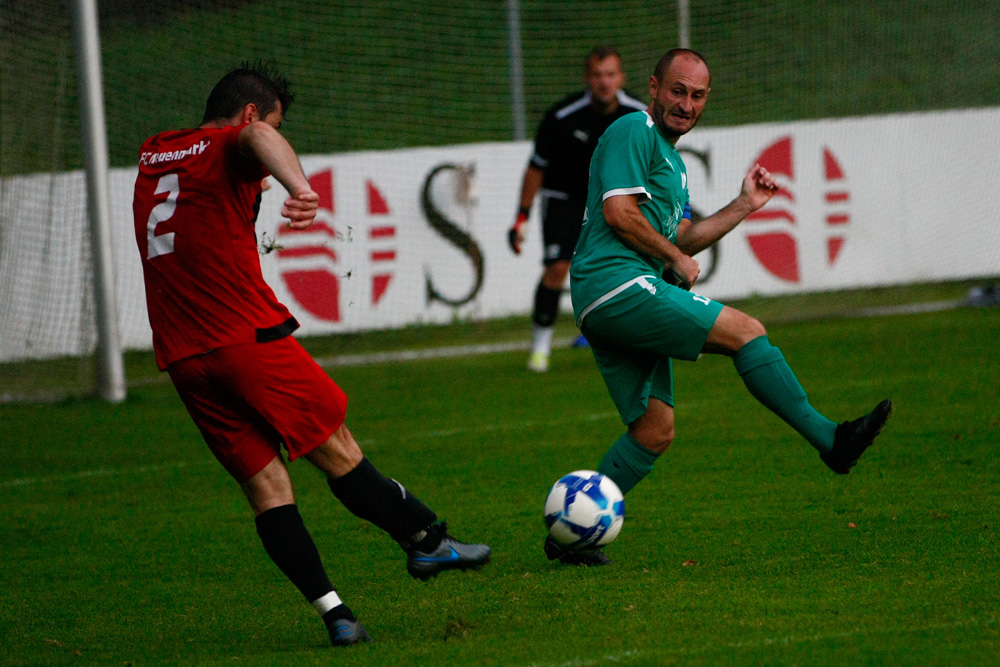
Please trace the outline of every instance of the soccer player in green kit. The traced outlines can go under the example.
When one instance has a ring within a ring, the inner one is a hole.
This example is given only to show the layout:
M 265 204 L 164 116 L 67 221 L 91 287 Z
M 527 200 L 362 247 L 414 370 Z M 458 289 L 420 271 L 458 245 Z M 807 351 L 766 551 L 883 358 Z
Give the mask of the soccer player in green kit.
M 756 164 L 745 176 L 739 196 L 718 212 L 694 225 L 683 213 L 688 200 L 686 166 L 675 148 L 676 141 L 696 125 L 707 101 L 711 79 L 704 57 L 688 49 L 672 49 L 660 59 L 648 84 L 652 101 L 647 110 L 626 115 L 610 126 L 602 136 L 591 162 L 586 218 L 570 268 L 572 300 L 577 323 L 587 338 L 610 393 L 628 430 L 609 448 L 598 469 L 627 493 L 646 476 L 674 438 L 672 359 L 696 360 L 701 352 L 731 356 L 738 373 L 753 396 L 802 435 L 819 453 L 821 458 L 834 472 L 846 475 L 888 420 L 893 405 L 886 399 L 867 415 L 838 425 L 815 410 L 779 349 L 771 344 L 762 323 L 744 313 L 689 291 L 698 279 L 700 268 L 692 256 L 718 241 L 751 213 L 765 205 L 779 188 L 770 172 Z M 549 538 L 544 546 L 548 557 L 573 565 L 603 565 L 610 562 L 601 551 L 577 552 L 565 549 Z

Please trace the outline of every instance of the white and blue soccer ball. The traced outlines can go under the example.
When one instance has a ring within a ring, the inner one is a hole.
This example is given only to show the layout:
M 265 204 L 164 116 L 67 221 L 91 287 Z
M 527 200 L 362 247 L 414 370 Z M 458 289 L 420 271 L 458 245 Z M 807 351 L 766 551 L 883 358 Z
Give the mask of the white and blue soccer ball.
M 583 550 L 597 548 L 611 543 L 618 535 L 623 524 L 625 512 L 624 497 L 616 484 L 609 478 L 595 471 L 579 470 L 563 476 L 552 486 L 545 503 L 545 522 L 553 539 L 560 544 L 574 550 Z

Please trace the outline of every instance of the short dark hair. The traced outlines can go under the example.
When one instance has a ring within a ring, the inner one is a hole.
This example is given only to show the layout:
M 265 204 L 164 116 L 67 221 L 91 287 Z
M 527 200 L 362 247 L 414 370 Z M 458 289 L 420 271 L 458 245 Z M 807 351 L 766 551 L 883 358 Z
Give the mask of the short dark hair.
M 237 115 L 246 105 L 252 103 L 257 106 L 262 119 L 275 110 L 280 102 L 283 117 L 286 114 L 294 99 L 288 80 L 279 73 L 270 63 L 258 60 L 252 64 L 245 62 L 238 68 L 229 72 L 218 82 L 209 95 L 202 123 L 210 122 L 219 119 L 230 119 Z
M 686 55 L 691 56 L 704 63 L 707 69 L 708 64 L 705 58 L 698 52 L 687 48 L 675 48 L 666 52 L 659 60 L 654 70 L 653 76 L 660 82 L 671 64 L 675 57 L 682 55 Z
M 601 45 L 599 46 L 595 46 L 587 55 L 584 62 L 585 70 L 589 68 L 592 61 L 601 61 L 609 57 L 615 57 L 621 60 L 621 57 L 617 49 L 612 46 L 606 45 Z

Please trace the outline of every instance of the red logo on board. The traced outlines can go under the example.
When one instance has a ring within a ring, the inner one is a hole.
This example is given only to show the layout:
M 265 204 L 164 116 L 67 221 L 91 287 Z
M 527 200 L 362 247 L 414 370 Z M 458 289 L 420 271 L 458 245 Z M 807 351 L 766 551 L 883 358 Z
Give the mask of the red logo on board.
M 765 207 L 748 216 L 747 240 L 754 254 L 769 273 L 785 281 L 796 283 L 801 281 L 798 233 L 800 222 L 797 212 L 797 201 L 794 188 L 796 176 L 792 136 L 780 139 L 764 150 L 756 161 L 778 178 L 781 189 Z M 850 222 L 849 204 L 850 196 L 846 187 L 844 171 L 830 149 L 824 146 L 822 150 L 822 160 L 824 181 L 823 214 L 827 230 L 826 241 L 827 266 L 833 266 L 844 244 L 843 228 Z
M 357 221 L 336 222 L 334 170 L 330 169 L 309 176 L 310 187 L 319 195 L 319 213 L 313 225 L 304 230 L 292 230 L 282 225 L 278 232 L 283 247 L 278 251 L 278 260 L 295 260 L 295 267 L 281 270 L 281 277 L 291 296 L 308 312 L 316 318 L 332 322 L 339 322 L 342 316 L 340 299 L 341 281 L 349 278 L 358 266 L 344 266 L 335 241 L 346 243 L 365 242 L 365 253 L 373 268 L 371 279 L 371 306 L 376 305 L 385 295 L 393 276 L 392 268 L 396 258 L 395 240 L 396 226 L 380 223 L 379 217 L 390 214 L 389 206 L 379 190 L 369 179 L 365 181 L 368 221 L 360 226 Z M 363 229 L 361 235 L 356 235 L 359 227 Z

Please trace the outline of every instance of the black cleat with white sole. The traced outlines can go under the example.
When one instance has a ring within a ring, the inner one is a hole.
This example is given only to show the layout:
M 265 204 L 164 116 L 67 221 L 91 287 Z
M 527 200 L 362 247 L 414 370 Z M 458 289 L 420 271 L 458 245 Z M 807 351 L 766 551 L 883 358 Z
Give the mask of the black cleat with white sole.
M 893 406 L 891 400 L 887 399 L 878 404 L 869 414 L 855 420 L 841 423 L 837 427 L 833 446 L 829 452 L 821 453 L 821 458 L 836 474 L 848 474 L 860 457 L 873 442 L 874 438 L 883 430 L 892 412 Z
M 549 560 L 556 560 L 568 565 L 591 566 L 600 566 L 609 565 L 613 562 L 599 549 L 585 550 L 573 550 L 561 545 L 548 535 L 544 544 L 544 551 Z

